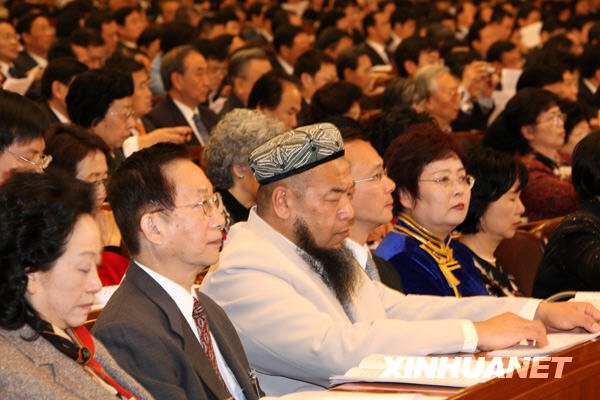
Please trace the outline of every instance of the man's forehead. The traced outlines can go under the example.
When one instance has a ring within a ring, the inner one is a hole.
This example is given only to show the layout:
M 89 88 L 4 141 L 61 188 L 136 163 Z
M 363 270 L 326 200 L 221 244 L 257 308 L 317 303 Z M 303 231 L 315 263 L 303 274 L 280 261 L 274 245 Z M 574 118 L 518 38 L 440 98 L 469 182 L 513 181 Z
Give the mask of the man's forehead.
M 349 164 L 344 156 L 322 164 L 307 172 L 312 172 L 312 183 L 314 183 L 321 188 L 328 190 L 333 187 L 350 187 L 353 182 Z

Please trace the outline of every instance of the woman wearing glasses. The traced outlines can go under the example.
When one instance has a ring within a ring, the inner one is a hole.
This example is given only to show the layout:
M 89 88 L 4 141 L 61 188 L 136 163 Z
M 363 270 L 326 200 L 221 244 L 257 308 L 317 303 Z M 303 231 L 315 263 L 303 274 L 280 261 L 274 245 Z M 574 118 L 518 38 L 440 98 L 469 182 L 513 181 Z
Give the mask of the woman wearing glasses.
M 467 174 L 460 158 L 457 142 L 432 124 L 417 124 L 410 128 L 408 133 L 395 139 L 385 153 L 385 165 L 388 176 L 396 183 L 395 198 L 398 219 L 392 231 L 382 241 L 375 254 L 392 263 L 402 278 L 402 284 L 406 293 L 457 296 L 488 295 L 474 264 L 471 255 L 466 247 L 451 238 L 451 233 L 465 218 L 469 205 L 471 188 L 475 179 Z
M 105 184 L 108 176 L 108 169 L 107 160 L 109 156 L 109 151 L 107 146 L 101 138 L 88 132 L 74 124 L 55 125 L 47 142 L 46 151 L 53 159 L 50 170 L 61 170 L 73 177 L 92 185 L 94 192 L 94 216 L 100 228 L 104 247 L 101 263 L 98 270 L 103 285 L 117 285 L 121 280 L 129 263 L 129 259 L 122 256 L 120 247 L 121 237 L 111 211 L 101 209 L 107 195 Z
M 494 254 L 498 246 L 503 239 L 512 238 L 521 222 L 521 218 L 525 210 L 520 198 L 521 189 L 526 186 L 528 178 L 527 170 L 523 164 L 510 155 L 484 147 L 471 149 L 465 163 L 466 171 L 475 178 L 475 184 L 471 191 L 471 198 L 466 218 L 456 229 L 461 233 L 460 242 L 467 246 L 487 290 L 490 295 L 499 296 L 522 296 L 521 292 L 513 277 L 506 272 L 496 261 Z
M 488 129 L 483 143 L 495 149 L 507 152 L 514 155 L 524 163 L 529 173 L 529 182 L 523 189 L 521 197 L 526 209 L 526 215 L 530 221 L 552 218 L 565 215 L 573 211 L 577 202 L 577 195 L 571 181 L 570 155 L 565 154 L 560 151 L 565 143 L 564 115 L 558 106 L 555 95 L 541 89 L 527 88 L 518 92 L 507 104 L 503 116 Z

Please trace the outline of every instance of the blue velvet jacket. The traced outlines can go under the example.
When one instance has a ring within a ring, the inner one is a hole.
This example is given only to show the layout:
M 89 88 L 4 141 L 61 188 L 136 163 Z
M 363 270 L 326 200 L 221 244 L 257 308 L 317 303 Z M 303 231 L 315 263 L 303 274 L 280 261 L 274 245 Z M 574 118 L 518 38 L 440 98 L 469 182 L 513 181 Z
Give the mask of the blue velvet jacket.
M 405 293 L 424 294 L 463 297 L 461 296 L 489 295 L 473 262 L 472 256 L 466 247 L 457 241 L 453 241 L 448 235 L 443 241 L 426 230 L 405 214 L 401 214 L 392 232 L 387 235 L 376 250 L 375 254 L 390 262 L 396 269 L 400 275 Z

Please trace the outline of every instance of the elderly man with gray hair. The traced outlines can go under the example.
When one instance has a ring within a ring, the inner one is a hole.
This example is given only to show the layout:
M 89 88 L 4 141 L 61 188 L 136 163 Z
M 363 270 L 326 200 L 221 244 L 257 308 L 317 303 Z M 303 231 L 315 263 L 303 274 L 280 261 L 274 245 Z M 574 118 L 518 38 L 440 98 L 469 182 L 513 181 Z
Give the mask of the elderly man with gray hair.
M 424 109 L 437 123 L 444 132 L 449 132 L 452 130 L 450 124 L 458 117 L 460 101 L 459 86 L 459 80 L 452 75 L 447 67 L 439 65 L 431 65 L 422 68 L 417 71 L 414 78 L 417 83 L 425 87 L 427 94 L 424 103 Z
M 248 159 L 250 152 L 272 138 L 284 132 L 285 128 L 284 124 L 255 110 L 243 109 L 235 109 L 226 115 L 215 127 L 204 151 L 204 156 L 207 176 L 216 189 L 221 195 L 225 206 L 229 213 L 233 223 L 247 220 L 250 207 L 255 204 L 258 184 L 248 164 Z
M 246 108 L 248 103 L 248 99 L 255 82 L 264 74 L 272 69 L 271 64 L 264 50 L 257 48 L 246 48 L 239 50 L 232 55 L 229 61 L 227 79 L 232 88 L 231 92 L 219 114 L 221 118 L 230 111 L 235 108 Z

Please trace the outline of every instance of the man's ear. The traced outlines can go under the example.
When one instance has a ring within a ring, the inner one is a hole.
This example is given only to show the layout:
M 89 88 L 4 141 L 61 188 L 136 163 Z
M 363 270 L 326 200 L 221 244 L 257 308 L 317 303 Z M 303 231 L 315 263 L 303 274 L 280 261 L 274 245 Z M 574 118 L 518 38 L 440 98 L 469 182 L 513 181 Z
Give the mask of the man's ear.
M 69 89 L 68 85 L 66 85 L 57 80 L 56 80 L 51 83 L 51 87 L 52 97 L 60 100 L 65 101 Z
M 284 186 L 278 186 L 273 190 L 271 199 L 273 211 L 279 218 L 284 219 L 289 219 L 294 213 L 294 208 L 296 204 L 296 199 L 294 195 L 290 189 Z
M 403 64 L 405 71 L 406 71 L 408 76 L 414 76 L 414 75 L 417 71 L 417 64 L 416 64 L 411 60 L 405 60 Z
M 171 86 L 177 90 L 180 91 L 182 87 L 183 83 L 183 75 L 178 72 L 173 72 L 171 75 Z
M 140 220 L 140 229 L 145 238 L 150 242 L 156 244 L 162 244 L 164 241 L 163 235 L 161 233 L 161 223 L 160 218 L 153 214 L 144 214 Z
M 415 200 L 408 190 L 401 188 L 402 189 L 397 189 L 398 198 L 401 205 L 404 209 L 410 209 L 414 208 Z
M 303 88 L 306 88 L 312 86 L 313 78 L 310 74 L 306 73 L 302 73 L 300 77 L 301 84 Z

